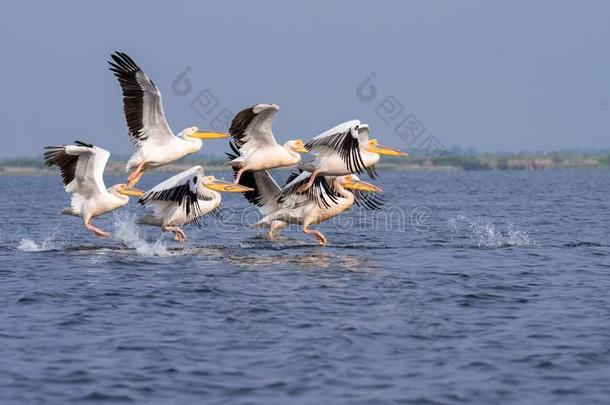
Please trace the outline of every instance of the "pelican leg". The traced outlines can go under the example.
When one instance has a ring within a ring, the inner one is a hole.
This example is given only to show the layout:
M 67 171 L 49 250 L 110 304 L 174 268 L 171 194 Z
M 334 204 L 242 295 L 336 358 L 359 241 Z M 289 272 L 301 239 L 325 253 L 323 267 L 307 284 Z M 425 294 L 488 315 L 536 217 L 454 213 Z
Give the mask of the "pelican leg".
M 245 170 L 245 167 L 241 167 L 236 174 L 235 180 L 233 184 L 239 184 L 239 183 L 241 176 Z
M 165 232 L 170 232 L 174 233 L 174 239 L 179 242 L 184 243 L 188 240 L 187 239 L 186 235 L 182 229 L 176 226 L 172 226 L 166 224 L 162 226 L 162 230 Z
M 316 238 L 318 242 L 321 246 L 326 246 L 327 244 L 327 240 L 323 234 L 320 231 L 316 230 L 308 229 L 308 227 L 307 226 L 303 226 L 303 232 L 307 234 L 313 234 Z
M 93 233 L 96 236 L 102 238 L 108 238 L 109 234 L 106 232 L 94 226 L 89 222 L 91 221 L 87 221 L 84 225 L 86 229 Z
M 296 190 L 299 193 L 303 193 L 310 189 L 314 183 L 314 182 L 316 178 L 320 173 L 316 170 L 313 171 L 307 183 Z
M 145 162 L 141 162 L 137 167 L 128 177 L 127 181 L 127 187 L 132 187 L 140 180 L 144 173 Z
M 270 240 L 275 240 L 275 238 L 281 231 L 283 229 L 287 226 L 287 223 L 283 221 L 274 220 L 270 222 L 270 227 L 268 232 L 268 236 Z

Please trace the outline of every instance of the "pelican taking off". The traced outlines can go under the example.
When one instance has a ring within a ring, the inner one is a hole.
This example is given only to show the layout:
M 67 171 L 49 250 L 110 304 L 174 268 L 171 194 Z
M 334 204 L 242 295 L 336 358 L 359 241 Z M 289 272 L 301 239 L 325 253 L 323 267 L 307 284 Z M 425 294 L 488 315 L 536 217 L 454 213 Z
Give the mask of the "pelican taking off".
M 273 104 L 259 104 L 250 108 L 244 109 L 235 116 L 230 127 L 230 134 L 239 154 L 227 164 L 237 170 L 235 181 L 237 185 L 244 171 L 258 171 L 295 165 L 301 160 L 300 153 L 306 153 L 302 139 L 291 140 L 281 145 L 277 143 L 272 132 L 272 123 L 280 106 Z
M 307 234 L 313 234 L 321 246 L 327 245 L 327 239 L 320 231 L 311 229 L 310 225 L 318 224 L 340 214 L 350 208 L 355 203 L 369 209 L 378 209 L 382 202 L 371 193 L 381 192 L 382 190 L 371 184 L 359 180 L 356 175 L 350 175 L 335 177 L 318 176 L 313 184 L 305 193 L 298 190 L 310 179 L 312 173 L 306 172 L 296 173 L 291 176 L 284 187 L 280 188 L 271 176 L 268 171 L 252 172 L 242 175 L 241 184 L 250 187 L 253 191 L 246 192 L 245 197 L 253 204 L 259 208 L 264 217 L 252 226 L 255 227 L 269 228 L 268 235 L 271 240 L 275 234 L 290 224 L 298 224 L 302 226 L 302 231 Z
M 118 79 L 122 89 L 123 97 L 124 111 L 129 131 L 130 139 L 137 149 L 128 162 L 126 167 L 127 171 L 132 171 L 128 178 L 128 184 L 131 186 L 137 183 L 145 170 L 165 165 L 177 160 L 189 154 L 199 151 L 202 146 L 202 139 L 209 139 L 228 138 L 227 134 L 215 132 L 202 132 L 195 126 L 184 129 L 176 136 L 172 131 L 167 121 L 163 110 L 161 94 L 155 85 L 135 62 L 126 53 L 116 52 L 111 55 L 110 69 Z
M 108 237 L 108 233 L 92 225 L 90 220 L 99 216 L 124 206 L 129 202 L 129 196 L 143 196 L 143 191 L 128 187 L 126 184 L 117 184 L 106 190 L 103 178 L 104 169 L 110 155 L 109 151 L 76 140 L 76 145 L 69 145 L 49 146 L 45 147 L 44 162 L 46 167 L 55 166 L 59 167 L 65 190 L 72 195 L 70 207 L 64 209 L 60 213 L 82 217 L 85 227 L 95 235 L 104 238 Z
M 308 182 L 303 187 L 301 191 L 307 190 L 313 183 L 318 175 L 340 176 L 355 173 L 367 172 L 371 178 L 375 179 L 375 170 L 374 165 L 380 160 L 380 155 L 399 156 L 407 156 L 407 154 L 399 150 L 378 144 L 377 139 L 369 139 L 369 126 L 357 120 L 348 121 L 326 131 L 315 137 L 305 144 L 305 148 L 315 156 L 314 161 L 304 162 L 300 165 L 301 169 L 312 173 Z
M 195 166 L 176 175 L 159 184 L 146 193 L 140 198 L 139 203 L 152 208 L 152 213 L 142 216 L 137 222 L 144 225 L 160 226 L 164 232 L 174 232 L 175 239 L 180 242 L 185 242 L 187 238 L 180 226 L 191 223 L 199 223 L 199 219 L 206 214 L 216 215 L 221 202 L 221 196 L 219 192 L 244 192 L 252 190 L 243 186 L 218 180 L 213 176 L 205 176 L 202 166 Z

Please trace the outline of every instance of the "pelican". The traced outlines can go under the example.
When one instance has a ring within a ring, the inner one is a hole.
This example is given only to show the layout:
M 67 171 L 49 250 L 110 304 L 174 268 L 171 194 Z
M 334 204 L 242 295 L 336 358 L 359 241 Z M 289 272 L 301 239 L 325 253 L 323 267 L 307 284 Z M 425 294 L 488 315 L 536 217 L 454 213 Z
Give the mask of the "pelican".
M 243 110 L 234 117 L 229 131 L 239 155 L 227 163 L 238 171 L 234 183 L 238 184 L 242 174 L 247 171 L 257 171 L 296 165 L 301 159 L 300 153 L 306 153 L 303 141 L 299 139 L 286 141 L 282 146 L 277 143 L 272 132 L 272 123 L 280 106 L 273 104 L 259 104 Z
M 180 226 L 191 223 L 198 223 L 201 217 L 208 214 L 218 217 L 218 211 L 221 201 L 221 196 L 219 192 L 244 192 L 252 190 L 243 186 L 218 180 L 213 176 L 205 176 L 203 168 L 199 166 L 195 166 L 174 176 L 159 184 L 140 197 L 139 204 L 152 207 L 152 213 L 139 217 L 137 223 L 161 227 L 164 232 L 173 232 L 176 241 L 186 242 L 187 238 Z
M 340 176 L 355 173 L 359 174 L 366 171 L 373 180 L 376 176 L 374 165 L 380 160 L 380 155 L 399 156 L 407 156 L 407 154 L 399 150 L 378 144 L 377 139 L 369 139 L 369 126 L 357 120 L 350 120 L 330 129 L 315 137 L 305 144 L 305 149 L 315 155 L 315 159 L 311 161 L 302 163 L 299 168 L 312 173 L 308 182 L 304 184 L 301 191 L 304 191 L 311 187 L 318 175 Z
M 77 141 L 73 145 L 45 146 L 44 161 L 46 167 L 55 166 L 59 167 L 65 191 L 72 194 L 70 207 L 63 209 L 60 213 L 82 217 L 85 228 L 98 237 L 107 238 L 108 233 L 92 225 L 92 219 L 124 206 L 129 202 L 129 196 L 139 197 L 143 195 L 143 191 L 130 187 L 125 184 L 117 184 L 106 190 L 103 178 L 103 172 L 110 155 L 108 151 L 90 144 Z
M 122 89 L 124 109 L 130 139 L 137 149 L 126 164 L 126 170 L 131 172 L 128 178 L 128 185 L 132 186 L 138 182 L 145 170 L 168 164 L 200 150 L 202 146 L 202 139 L 213 139 L 228 138 L 227 134 L 215 132 L 207 132 L 201 131 L 195 126 L 184 129 L 176 136 L 171 130 L 164 114 L 160 92 L 155 85 L 135 62 L 126 53 L 116 52 L 110 56 L 113 61 L 109 61 L 110 69 L 118 79 Z
M 318 224 L 338 215 L 352 207 L 354 203 L 369 209 L 378 209 L 381 205 L 381 200 L 371 193 L 381 192 L 381 189 L 369 183 L 362 181 L 354 174 L 336 177 L 320 176 L 315 179 L 313 186 L 305 192 L 298 191 L 308 181 L 312 174 L 308 172 L 296 173 L 290 176 L 285 186 L 280 188 L 268 171 L 246 172 L 241 179 L 241 184 L 253 190 L 244 193 L 248 201 L 257 206 L 264 217 L 252 226 L 256 228 L 269 228 L 268 237 L 273 240 L 275 235 L 289 224 L 298 224 L 302 226 L 303 233 L 313 235 L 321 246 L 327 245 L 327 238 L 318 230 L 310 229 L 311 225 Z

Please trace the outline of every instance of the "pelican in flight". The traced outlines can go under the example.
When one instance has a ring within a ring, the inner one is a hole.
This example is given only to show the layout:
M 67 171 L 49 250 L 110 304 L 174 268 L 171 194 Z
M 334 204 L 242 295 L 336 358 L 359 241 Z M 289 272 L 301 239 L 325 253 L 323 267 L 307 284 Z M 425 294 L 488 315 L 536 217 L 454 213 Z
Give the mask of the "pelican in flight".
M 295 165 L 300 161 L 301 157 L 300 153 L 307 153 L 302 139 L 290 140 L 282 145 L 277 143 L 272 132 L 273 121 L 279 109 L 279 105 L 271 104 L 259 104 L 250 108 L 244 109 L 234 117 L 229 132 L 238 151 L 237 155 L 228 164 L 238 171 L 234 183 L 238 184 L 243 173 L 247 171 L 259 171 Z
M 324 246 L 328 243 L 326 237 L 318 230 L 310 229 L 311 225 L 318 224 L 338 215 L 352 207 L 354 203 L 368 209 L 378 209 L 383 202 L 372 193 L 381 193 L 381 189 L 369 183 L 362 181 L 354 174 L 334 177 L 328 176 L 320 176 L 316 178 L 312 186 L 305 193 L 298 190 L 308 182 L 312 174 L 308 172 L 295 173 L 290 176 L 285 186 L 280 188 L 268 171 L 244 172 L 240 184 L 250 188 L 244 195 L 248 201 L 258 207 L 264 217 L 252 226 L 256 228 L 268 228 L 268 235 L 271 239 L 289 224 L 300 224 L 305 234 L 313 234 L 320 245 Z
M 369 139 L 369 126 L 357 120 L 345 122 L 318 135 L 305 144 L 305 148 L 316 157 L 311 161 L 301 163 L 300 169 L 311 172 L 308 183 L 304 184 L 301 191 L 305 191 L 312 186 L 318 175 L 339 176 L 355 173 L 359 174 L 366 171 L 373 180 L 376 176 L 374 165 L 380 160 L 380 155 L 397 156 L 407 156 L 407 154 L 399 150 L 378 144 L 377 139 Z
M 215 132 L 202 132 L 195 126 L 184 129 L 176 136 L 172 131 L 167 121 L 163 110 L 161 94 L 155 85 L 135 62 L 126 53 L 116 52 L 111 55 L 110 69 L 118 79 L 122 89 L 124 109 L 130 140 L 138 148 L 128 161 L 126 169 L 131 172 L 128 178 L 128 183 L 131 187 L 138 182 L 145 170 L 168 164 L 200 150 L 202 146 L 202 139 L 213 139 L 228 138 L 227 134 Z
M 59 167 L 65 191 L 72 194 L 70 207 L 63 209 L 60 213 L 82 217 L 85 228 L 98 237 L 107 238 L 108 233 L 92 225 L 92 219 L 124 206 L 129 202 L 129 196 L 139 197 L 143 195 L 143 191 L 130 187 L 125 184 L 118 184 L 106 189 L 103 178 L 104 169 L 110 155 L 108 151 L 90 144 L 76 141 L 74 145 L 45 146 L 44 161 L 46 167 L 55 166 Z
M 209 214 L 220 219 L 219 209 L 221 201 L 221 196 L 219 192 L 246 192 L 252 189 L 243 186 L 218 180 L 213 176 L 205 176 L 203 168 L 199 166 L 195 166 L 176 175 L 159 184 L 140 197 L 139 204 L 152 208 L 152 213 L 139 217 L 137 223 L 161 227 L 164 232 L 172 232 L 178 242 L 184 242 L 188 239 L 180 226 L 191 223 L 199 224 L 200 217 Z

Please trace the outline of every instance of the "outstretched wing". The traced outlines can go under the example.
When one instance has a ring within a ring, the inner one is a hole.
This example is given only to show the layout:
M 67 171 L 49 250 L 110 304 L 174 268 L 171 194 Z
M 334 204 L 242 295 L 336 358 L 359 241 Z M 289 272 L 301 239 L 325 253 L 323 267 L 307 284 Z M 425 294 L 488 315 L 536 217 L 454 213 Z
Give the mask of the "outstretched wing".
M 243 193 L 245 198 L 252 204 L 258 207 L 263 215 L 267 215 L 275 211 L 278 207 L 276 197 L 280 193 L 281 189 L 272 177 L 268 171 L 259 171 L 255 172 L 247 171 L 242 173 L 239 184 L 253 189 Z M 239 156 L 239 150 L 231 141 L 230 146 L 234 153 L 226 153 L 231 161 Z M 234 175 L 239 170 L 234 167 Z
M 337 153 L 344 162 L 351 173 L 360 173 L 366 170 L 360 151 L 359 132 L 360 120 L 353 120 L 341 124 L 335 127 L 330 129 L 315 137 L 305 144 L 305 148 L 312 153 L 323 155 L 333 153 Z
M 199 184 L 203 180 L 204 172 L 202 166 L 195 166 L 176 175 L 155 186 L 139 199 L 139 204 L 144 205 L 156 204 L 171 205 L 175 204 L 182 208 L 189 222 L 193 222 L 205 214 L 201 210 L 197 200 L 209 200 L 209 198 L 197 192 Z
M 59 167 L 65 190 L 68 192 L 80 195 L 87 198 L 90 198 L 107 191 L 103 179 L 103 172 L 110 155 L 107 150 L 88 144 L 82 142 L 76 141 L 74 145 L 69 145 L 49 146 L 45 147 L 44 162 L 46 167 L 55 166 Z
M 318 206 L 322 208 L 329 208 L 333 205 L 338 203 L 339 194 L 329 179 L 324 176 L 317 176 L 312 186 L 304 192 L 300 192 L 297 190 L 307 183 L 311 175 L 309 172 L 304 171 L 300 173 L 294 173 L 289 176 L 287 183 L 276 197 L 277 203 L 284 206 L 298 206 L 303 205 L 309 202 L 313 202 Z
M 110 69 L 118 79 L 122 89 L 123 97 L 124 111 L 129 131 L 130 139 L 134 145 L 139 146 L 142 142 L 149 141 L 156 143 L 163 143 L 174 136 L 168 124 L 163 110 L 161 94 L 155 85 L 142 70 L 127 54 L 118 51 L 111 55 L 112 61 L 107 62 L 111 65 Z
M 254 149 L 278 145 L 273 135 L 272 130 L 273 121 L 280 107 L 274 104 L 259 104 L 243 110 L 236 115 L 231 124 L 229 131 L 233 141 L 242 154 L 247 154 Z

